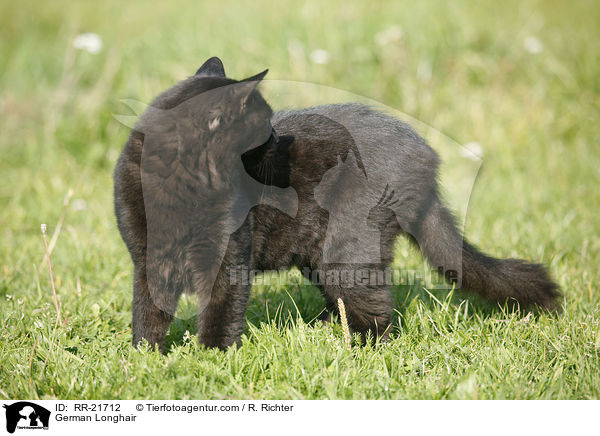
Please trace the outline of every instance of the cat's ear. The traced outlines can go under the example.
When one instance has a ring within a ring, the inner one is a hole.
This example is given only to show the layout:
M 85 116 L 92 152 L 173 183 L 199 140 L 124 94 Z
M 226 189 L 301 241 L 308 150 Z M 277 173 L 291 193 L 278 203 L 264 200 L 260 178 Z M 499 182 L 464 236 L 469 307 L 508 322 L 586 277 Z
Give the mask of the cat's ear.
M 255 75 L 248 78 L 242 80 L 241 82 L 256 82 L 257 85 L 266 75 L 268 73 L 268 69 L 265 69 L 265 70 Z
M 241 100 L 241 105 L 243 110 L 246 101 L 249 96 L 255 89 L 267 73 L 268 69 L 262 72 L 248 78 L 242 80 L 234 85 L 234 94 L 237 98 Z
M 248 95 L 257 87 L 260 82 L 267 74 L 270 70 L 266 70 L 246 79 L 240 81 L 236 86 L 236 91 L 242 94 Z
M 217 57 L 211 57 L 196 71 L 195 75 L 202 75 L 216 77 L 220 77 L 224 78 L 225 74 L 224 67 L 222 61 Z

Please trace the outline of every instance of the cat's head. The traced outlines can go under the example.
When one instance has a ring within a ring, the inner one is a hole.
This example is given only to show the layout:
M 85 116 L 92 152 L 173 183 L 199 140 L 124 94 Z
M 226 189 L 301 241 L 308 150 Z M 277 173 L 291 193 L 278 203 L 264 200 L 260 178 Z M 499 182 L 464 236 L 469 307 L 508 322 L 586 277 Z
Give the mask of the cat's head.
M 337 168 L 341 162 L 346 162 L 349 155 L 353 155 L 352 161 L 362 176 L 366 178 L 366 172 L 359 152 L 351 135 L 344 126 L 328 117 L 307 111 L 300 113 L 293 113 L 289 116 L 285 116 L 274 123 L 274 130 L 278 134 L 272 135 L 271 139 L 264 144 L 243 154 L 242 159 L 247 173 L 256 180 L 267 185 L 274 185 L 281 188 L 291 186 L 297 190 L 314 189 L 333 168 Z M 345 174 L 343 170 L 336 173 Z
M 239 81 L 226 77 L 223 65 L 219 58 L 213 57 L 206 61 L 193 76 L 180 82 L 157 97 L 141 118 L 135 129 L 145 135 L 144 146 L 144 153 L 159 154 L 165 157 L 167 164 L 177 158 L 179 163 L 190 172 L 198 175 L 209 174 L 212 180 L 226 176 L 240 161 L 240 155 L 244 152 L 268 141 L 272 133 L 270 121 L 273 112 L 256 88 L 268 70 Z

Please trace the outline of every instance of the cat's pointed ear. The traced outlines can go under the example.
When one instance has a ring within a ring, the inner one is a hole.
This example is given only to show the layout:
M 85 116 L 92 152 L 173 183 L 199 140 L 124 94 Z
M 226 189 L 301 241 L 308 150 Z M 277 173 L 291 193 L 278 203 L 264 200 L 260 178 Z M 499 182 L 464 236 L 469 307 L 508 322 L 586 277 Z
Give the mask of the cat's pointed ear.
M 265 69 L 265 70 L 255 75 L 248 78 L 242 80 L 242 82 L 256 82 L 257 84 L 265 77 L 268 72 L 268 69 Z
M 195 75 L 202 75 L 216 77 L 222 77 L 222 78 L 226 77 L 223 64 L 221 60 L 217 57 L 211 57 L 196 71 Z
M 235 95 L 236 95 L 244 101 L 252 92 L 258 85 L 263 78 L 264 78 L 268 71 L 268 69 L 262 72 L 248 78 L 244 79 L 239 82 L 235 84 L 234 91 Z

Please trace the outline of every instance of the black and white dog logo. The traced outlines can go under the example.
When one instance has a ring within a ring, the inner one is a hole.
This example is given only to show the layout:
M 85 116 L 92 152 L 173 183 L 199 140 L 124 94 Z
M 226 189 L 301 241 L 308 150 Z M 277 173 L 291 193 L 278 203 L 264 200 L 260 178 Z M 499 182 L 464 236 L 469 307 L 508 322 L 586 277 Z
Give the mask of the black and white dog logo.
M 23 429 L 48 429 L 51 412 L 43 407 L 31 402 L 22 401 L 7 405 L 2 405 L 6 410 L 6 428 L 9 433 L 14 433 L 16 428 Z

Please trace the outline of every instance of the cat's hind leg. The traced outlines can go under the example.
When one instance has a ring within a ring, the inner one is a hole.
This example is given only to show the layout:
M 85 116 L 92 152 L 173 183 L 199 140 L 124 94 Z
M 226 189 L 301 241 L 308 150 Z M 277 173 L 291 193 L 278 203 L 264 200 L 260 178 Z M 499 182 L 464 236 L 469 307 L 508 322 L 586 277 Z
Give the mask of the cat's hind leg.
M 369 226 L 376 229 L 380 232 L 380 258 L 378 263 L 369 264 L 325 265 L 321 276 L 331 276 L 339 278 L 339 282 L 334 284 L 325 282 L 322 288 L 327 304 L 327 315 L 331 313 L 338 314 L 337 299 L 341 298 L 344 303 L 349 325 L 352 330 L 360 333 L 364 344 L 369 334 L 373 341 L 377 337 L 384 340 L 389 335 L 391 327 L 391 316 L 393 309 L 393 298 L 389 290 L 392 285 L 391 280 L 391 274 L 386 273 L 388 267 L 393 261 L 394 254 L 393 250 L 396 237 L 404 233 L 388 203 L 383 202 L 370 210 L 368 218 Z M 327 268 L 332 268 L 333 275 L 328 273 Z
M 384 274 L 377 269 L 367 268 L 344 268 L 339 272 L 341 280 L 338 284 L 324 284 L 324 289 L 329 297 L 328 301 L 335 301 L 336 305 L 339 297 L 344 303 L 348 324 L 352 331 L 360 333 L 362 341 L 366 343 L 369 336 L 373 342 L 377 337 L 384 339 L 390 334 L 391 316 L 393 308 L 393 299 L 386 284 L 376 282 Z M 375 282 L 371 279 L 371 274 L 376 274 Z M 339 313 L 336 306 L 334 313 Z

